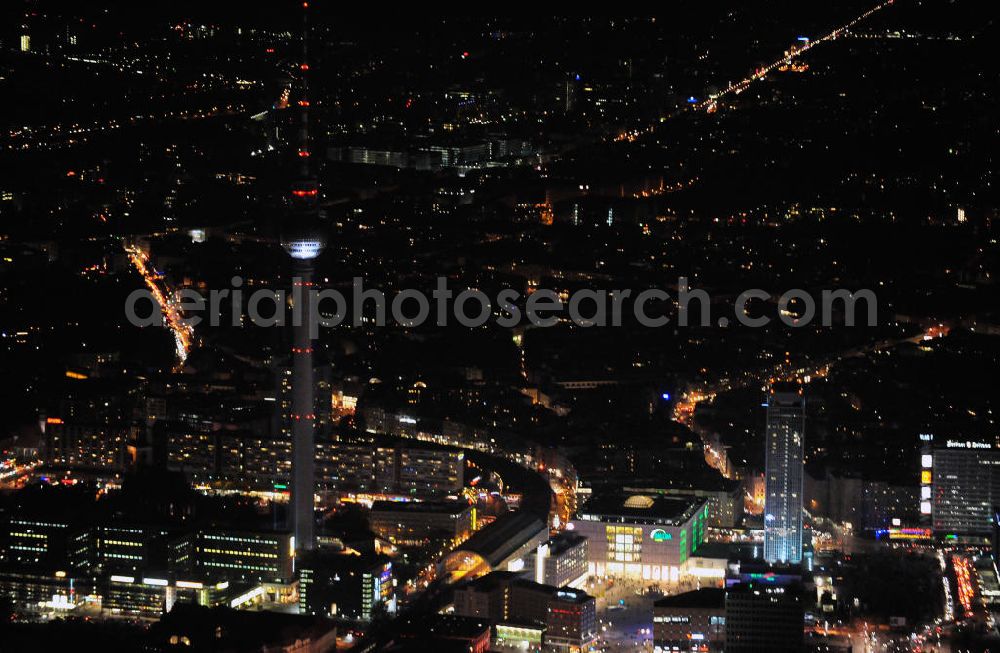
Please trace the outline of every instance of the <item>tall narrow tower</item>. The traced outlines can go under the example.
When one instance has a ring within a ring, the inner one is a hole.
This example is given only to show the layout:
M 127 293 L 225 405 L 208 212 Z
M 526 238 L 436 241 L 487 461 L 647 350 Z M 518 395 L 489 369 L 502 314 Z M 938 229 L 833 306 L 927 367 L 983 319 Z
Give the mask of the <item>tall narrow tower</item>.
M 801 386 L 792 384 L 774 384 L 768 394 L 766 436 L 764 550 L 766 562 L 774 564 L 797 564 L 801 562 L 803 538 L 802 525 L 803 485 L 804 415 L 804 400 Z
M 310 164 L 308 69 L 308 2 L 303 2 L 302 60 L 299 64 L 302 94 L 298 104 L 300 108 L 299 148 L 297 154 L 300 164 L 299 175 L 291 190 L 291 213 L 285 223 L 282 235 L 282 245 L 293 260 L 293 281 L 292 296 L 294 305 L 292 333 L 292 404 L 291 408 L 292 442 L 291 515 L 296 549 L 306 552 L 315 548 L 314 505 L 315 481 L 315 384 L 313 364 L 313 343 L 309 322 L 314 266 L 313 261 L 323 249 L 325 243 L 318 225 L 318 185 Z

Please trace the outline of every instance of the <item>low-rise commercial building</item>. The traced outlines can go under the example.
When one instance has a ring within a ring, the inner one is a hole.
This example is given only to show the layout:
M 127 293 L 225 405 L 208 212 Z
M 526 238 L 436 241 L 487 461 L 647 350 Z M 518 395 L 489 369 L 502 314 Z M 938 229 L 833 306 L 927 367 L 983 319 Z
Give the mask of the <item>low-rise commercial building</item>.
M 362 556 L 339 553 L 332 553 L 320 550 L 311 552 L 301 557 L 298 562 L 297 575 L 299 586 L 299 613 L 360 621 L 370 621 L 379 609 L 393 610 L 392 564 L 385 556 Z
M 588 539 L 576 532 L 564 531 L 542 544 L 526 559 L 525 573 L 536 582 L 560 587 L 565 586 L 579 587 L 585 581 L 588 571 Z
M 557 587 L 533 582 L 513 572 L 495 571 L 456 589 L 454 606 L 455 614 L 488 619 L 497 624 L 497 638 L 509 644 L 528 646 L 541 642 L 555 650 L 585 650 L 595 641 L 597 633 L 596 600 L 585 592 L 568 587 Z
M 397 624 L 399 635 L 398 646 L 393 650 L 408 651 L 461 651 L 465 653 L 488 653 L 491 645 L 491 621 L 467 616 L 435 614 L 429 617 L 409 617 L 402 620 Z
M 549 532 L 546 524 L 536 516 L 523 510 L 505 514 L 479 531 L 447 555 L 442 562 L 441 573 L 448 573 L 456 580 L 463 578 L 472 579 L 496 570 L 523 572 L 525 567 L 525 558 L 547 540 Z
M 804 624 L 804 613 L 799 586 L 757 582 L 737 584 L 726 589 L 726 626 L 725 653 L 789 653 L 801 651 L 803 646 Z
M 175 604 L 180 603 L 210 607 L 226 604 L 230 589 L 229 581 L 183 580 L 145 576 L 110 575 L 102 580 L 102 607 L 113 615 L 158 619 L 173 608 Z
M 173 562 L 175 570 L 189 570 L 196 575 L 219 577 L 242 582 L 284 582 L 292 579 L 293 539 L 289 532 L 268 532 L 205 528 L 182 536 L 172 543 L 176 557 Z
M 387 444 L 381 444 L 376 448 L 375 463 L 375 483 L 378 491 L 388 493 L 396 493 L 420 497 L 441 496 L 460 491 L 464 483 L 464 452 L 456 448 L 427 444 L 415 445 Z
M 435 543 L 446 544 L 449 548 L 460 544 L 470 537 L 474 529 L 475 521 L 475 508 L 464 501 L 430 501 L 422 502 L 374 501 L 370 513 L 370 527 L 380 537 L 389 541 L 398 546 L 409 547 L 425 547 Z
M 665 597 L 656 601 L 653 607 L 653 637 L 654 653 L 705 653 L 721 651 L 725 640 L 725 590 L 720 588 L 706 588 L 690 592 Z
M 490 619 L 499 622 L 510 619 L 510 584 L 521 575 L 517 572 L 495 571 L 456 588 L 454 594 L 454 611 L 457 615 Z
M 547 646 L 558 651 L 579 651 L 586 650 L 596 641 L 597 631 L 596 602 L 594 598 L 582 591 L 564 587 L 557 590 L 549 599 L 544 640 Z
M 703 542 L 708 509 L 705 499 L 670 497 L 659 495 L 606 495 L 592 497 L 586 505 L 578 510 L 577 518 L 571 522 L 570 529 L 588 539 L 588 573 L 598 577 L 619 577 L 651 581 L 673 582 L 678 580 L 686 569 L 689 558 Z

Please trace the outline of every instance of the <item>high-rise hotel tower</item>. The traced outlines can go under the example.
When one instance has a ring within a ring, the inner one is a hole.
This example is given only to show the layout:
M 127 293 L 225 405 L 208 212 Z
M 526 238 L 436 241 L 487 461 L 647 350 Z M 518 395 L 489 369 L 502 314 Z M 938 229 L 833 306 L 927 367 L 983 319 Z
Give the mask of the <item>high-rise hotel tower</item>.
M 803 461 L 805 414 L 803 392 L 801 386 L 793 384 L 775 384 L 770 389 L 767 402 L 764 531 L 765 538 L 764 555 L 766 562 L 773 564 L 797 564 L 801 562 L 803 543 L 802 520 L 803 490 Z

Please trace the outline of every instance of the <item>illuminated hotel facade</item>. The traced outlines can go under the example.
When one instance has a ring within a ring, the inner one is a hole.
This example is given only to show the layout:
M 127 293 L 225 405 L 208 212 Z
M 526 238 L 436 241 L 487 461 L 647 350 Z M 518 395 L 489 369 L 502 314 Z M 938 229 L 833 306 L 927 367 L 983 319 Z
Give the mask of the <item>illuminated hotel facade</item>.
M 767 562 L 773 564 L 799 564 L 802 559 L 803 534 L 802 529 L 804 434 L 805 406 L 801 386 L 789 384 L 776 384 L 769 392 L 767 404 L 765 483 L 764 557 Z
M 569 529 L 588 538 L 588 574 L 599 577 L 617 577 L 674 583 L 687 573 L 688 560 L 704 540 L 705 523 L 708 517 L 708 502 L 704 499 L 641 495 L 622 496 L 594 497 L 583 507 L 578 510 L 578 516 L 569 524 Z
M 921 514 L 936 534 L 943 537 L 972 536 L 990 536 L 993 532 L 993 508 L 1000 504 L 1000 449 L 992 441 L 978 440 L 943 439 L 937 442 L 930 436 L 921 436 L 924 443 L 921 455 Z

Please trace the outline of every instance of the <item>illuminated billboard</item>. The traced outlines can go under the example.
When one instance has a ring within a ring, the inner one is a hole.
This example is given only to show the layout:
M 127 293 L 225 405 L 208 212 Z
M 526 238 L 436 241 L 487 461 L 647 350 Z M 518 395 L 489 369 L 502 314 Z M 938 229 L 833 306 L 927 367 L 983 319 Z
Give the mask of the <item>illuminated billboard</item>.
M 881 529 L 875 532 L 878 539 L 888 538 L 890 540 L 930 540 L 932 537 L 932 531 L 928 528 L 914 528 L 905 527 L 901 528 L 895 528 Z

